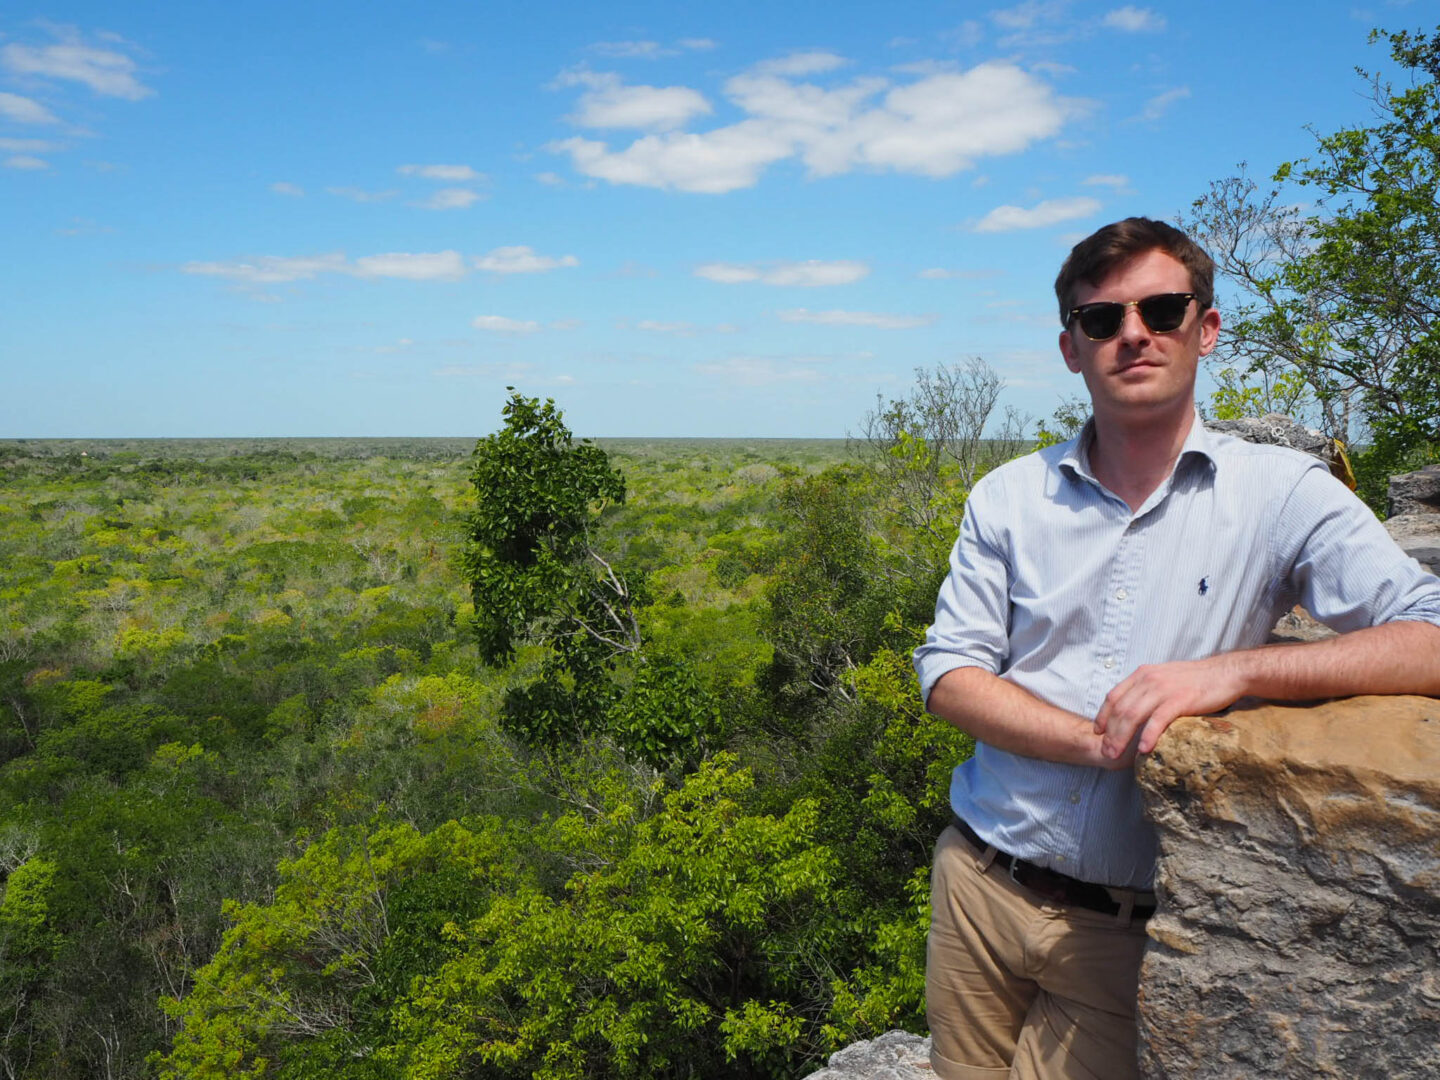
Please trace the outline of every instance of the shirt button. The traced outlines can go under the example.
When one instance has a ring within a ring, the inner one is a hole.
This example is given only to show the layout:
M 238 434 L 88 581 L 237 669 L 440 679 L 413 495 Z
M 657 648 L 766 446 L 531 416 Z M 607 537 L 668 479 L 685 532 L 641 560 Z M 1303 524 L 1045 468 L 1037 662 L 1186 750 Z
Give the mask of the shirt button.
M 1060 863 L 1064 863 L 1066 861 L 1066 857 L 1062 855 L 1056 855 L 1056 861 Z
M 1081 800 L 1080 792 L 1072 792 L 1069 797 L 1069 801 L 1073 804 L 1078 804 Z
M 1121 588 L 1117 590 L 1115 595 L 1118 600 L 1124 600 L 1128 597 L 1127 589 Z
M 1103 659 L 1102 664 L 1105 670 L 1109 670 L 1113 668 L 1114 664 L 1113 658 L 1108 656 Z

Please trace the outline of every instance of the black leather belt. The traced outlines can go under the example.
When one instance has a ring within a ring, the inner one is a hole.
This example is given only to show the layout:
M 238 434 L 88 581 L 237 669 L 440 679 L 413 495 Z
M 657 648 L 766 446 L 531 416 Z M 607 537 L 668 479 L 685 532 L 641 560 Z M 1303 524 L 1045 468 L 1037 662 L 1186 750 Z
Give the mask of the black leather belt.
M 1102 885 L 1086 882 L 1013 856 L 997 849 L 992 862 L 1007 870 L 1013 881 L 1044 899 L 1075 906 L 1113 916 L 1121 916 L 1125 906 L 1113 896 L 1110 889 Z M 952 815 L 952 824 L 973 848 L 983 854 L 991 848 L 957 815 Z M 1153 903 L 1143 905 L 1136 903 L 1128 914 L 1133 921 L 1141 921 L 1150 917 L 1157 910 Z M 1150 894 L 1141 893 L 1137 895 L 1151 899 Z

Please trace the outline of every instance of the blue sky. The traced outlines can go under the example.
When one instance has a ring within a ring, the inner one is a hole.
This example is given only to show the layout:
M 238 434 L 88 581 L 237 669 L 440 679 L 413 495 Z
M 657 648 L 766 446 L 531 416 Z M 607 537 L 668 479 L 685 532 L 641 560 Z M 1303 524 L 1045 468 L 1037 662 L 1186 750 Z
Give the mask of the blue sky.
M 1370 28 L 1434 27 L 1435 3 L 1019 3 L 424 3 L 22 3 L 0 14 L 0 437 L 368 436 L 479 435 L 496 428 L 507 385 L 558 400 L 576 432 L 596 436 L 844 437 L 880 394 L 902 394 L 915 368 L 982 356 L 1006 379 L 1005 401 L 1039 418 L 1082 387 L 1058 359 L 1051 281 L 1070 244 L 1104 222 L 1135 213 L 1172 218 L 1244 160 L 1259 177 L 1314 147 L 1306 124 L 1326 133 L 1368 117 L 1356 66 L 1385 70 L 1385 50 L 1365 42 Z

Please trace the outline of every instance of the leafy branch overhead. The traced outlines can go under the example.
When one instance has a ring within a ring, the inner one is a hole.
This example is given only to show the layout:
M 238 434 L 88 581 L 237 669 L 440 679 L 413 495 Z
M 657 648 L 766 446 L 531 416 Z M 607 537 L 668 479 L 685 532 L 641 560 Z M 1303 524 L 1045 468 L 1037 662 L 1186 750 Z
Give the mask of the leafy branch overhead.
M 1397 88 L 1377 76 L 1368 76 L 1376 123 L 1318 136 L 1315 157 L 1280 165 L 1267 192 L 1244 174 L 1218 181 L 1194 205 L 1189 227 L 1214 255 L 1220 272 L 1238 291 L 1215 363 L 1257 378 L 1263 405 L 1312 403 L 1326 433 L 1344 439 L 1368 436 L 1389 462 L 1399 465 L 1414 453 L 1432 453 L 1440 440 L 1440 194 L 1440 31 L 1429 37 L 1405 32 L 1386 35 L 1394 61 L 1410 73 L 1410 86 Z M 1296 202 L 1319 195 L 1315 213 L 1305 213 Z M 1245 393 L 1231 375 L 1230 391 Z M 1309 393 L 1297 395 L 1297 375 Z M 1289 183 L 1311 192 L 1290 192 Z

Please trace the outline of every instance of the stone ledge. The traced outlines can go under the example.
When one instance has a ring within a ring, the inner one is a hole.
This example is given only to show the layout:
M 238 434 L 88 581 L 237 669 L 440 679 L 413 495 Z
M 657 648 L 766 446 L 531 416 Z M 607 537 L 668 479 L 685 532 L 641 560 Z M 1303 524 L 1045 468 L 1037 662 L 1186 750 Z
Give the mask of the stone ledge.
M 1160 912 L 1151 920 L 1149 945 L 1141 977 L 1142 1074 L 1150 1078 L 1317 1077 L 1440 1077 L 1440 700 L 1400 696 L 1345 699 L 1309 706 L 1254 705 L 1217 717 L 1178 720 L 1137 771 L 1147 808 L 1160 833 Z

